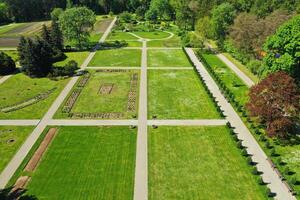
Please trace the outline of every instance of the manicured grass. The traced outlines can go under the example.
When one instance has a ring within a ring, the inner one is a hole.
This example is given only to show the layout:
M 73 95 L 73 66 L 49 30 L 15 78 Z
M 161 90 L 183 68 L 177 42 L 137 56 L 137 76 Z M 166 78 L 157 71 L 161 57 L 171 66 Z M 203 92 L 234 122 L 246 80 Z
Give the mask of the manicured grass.
M 17 151 L 31 132 L 32 132 L 33 128 L 34 127 L 27 127 L 29 126 L 24 127 L 6 126 L 1 126 L 0 129 L 0 158 L 1 156 L 0 163 L 0 173 L 5 167 L 12 158 Z M 8 141 L 10 140 L 14 140 L 14 141 L 10 143 Z
M 26 194 L 33 195 L 39 199 L 87 199 L 121 199 L 128 200 L 133 198 L 133 190 L 135 161 L 136 131 L 127 127 L 60 127 L 58 133 L 43 158 L 36 171 L 32 174 L 32 178 L 27 187 L 28 190 Z
M 102 36 L 104 34 L 102 33 L 96 33 L 94 32 L 90 35 L 89 40 L 92 44 L 93 43 L 97 44 Z
M 264 192 L 265 188 L 259 185 L 255 176 L 251 174 L 251 169 L 246 162 L 246 160 L 241 154 L 241 150 L 237 148 L 226 127 L 158 127 L 158 129 L 149 128 L 148 140 L 149 144 L 149 200 L 174 200 L 207 199 L 220 199 L 224 200 L 241 199 L 248 200 L 267 199 Z
M 58 81 L 54 81 L 47 78 L 37 78 L 33 79 L 28 77 L 23 74 L 17 74 L 10 78 L 2 84 L 0 86 L 0 103 L 1 107 L 13 105 L 34 97 L 42 93 L 44 93 L 56 87 L 53 93 L 51 93 L 49 97 L 30 106 L 26 107 L 22 109 L 7 113 L 1 112 L 0 110 L 0 119 L 36 119 L 40 118 L 44 115 L 55 99 L 64 87 L 68 80 L 67 79 Z
M 224 53 L 225 56 L 233 63 L 243 72 L 253 81 L 256 83 L 260 82 L 259 81 L 259 78 L 255 75 L 244 65 L 234 58 L 228 53 Z
M 73 60 L 77 62 L 78 63 L 78 67 L 80 67 L 88 56 L 89 54 L 89 52 L 85 51 L 83 52 L 69 52 L 64 54 L 68 57 L 65 60 L 58 62 L 53 65 L 58 66 L 63 66 L 69 62 L 69 61 Z
M 138 40 L 140 39 L 136 37 L 127 32 L 112 32 L 107 39 L 110 40 Z
M 89 64 L 89 66 L 99 67 L 104 66 L 104 67 L 111 66 L 116 66 L 133 67 L 137 67 L 141 66 L 141 50 L 131 49 L 130 50 L 126 49 L 113 49 L 109 50 L 99 50 Z
M 154 115 L 156 115 L 158 119 L 211 119 L 220 118 L 220 117 L 212 101 L 208 96 L 202 84 L 197 76 L 193 70 L 180 70 L 176 71 L 166 70 L 148 70 L 148 116 L 150 119 Z
M 82 91 L 72 110 L 73 113 L 100 113 L 119 112 L 124 114 L 124 118 L 132 118 L 132 116 L 137 114 L 138 107 L 136 106 L 136 112 L 127 112 L 127 108 L 128 96 L 130 89 L 130 81 L 133 73 L 140 73 L 137 71 L 130 71 L 128 72 L 116 72 L 112 73 L 104 72 L 93 72 L 89 81 Z M 111 94 L 99 94 L 100 87 L 104 84 L 114 84 Z M 68 116 L 60 112 L 57 114 L 57 118 L 64 118 Z M 137 99 L 136 104 L 138 103 L 138 94 Z M 139 86 L 138 83 L 137 90 Z
M 171 34 L 166 32 L 158 31 L 154 32 L 132 32 L 135 34 L 143 38 L 148 39 L 164 39 L 169 37 L 170 35 L 171 37 Z
M 229 90 L 235 95 L 235 99 L 243 105 L 248 101 L 248 97 L 247 92 L 248 94 L 249 89 L 237 75 L 224 63 L 215 55 L 213 54 L 202 54 L 208 64 L 210 64 L 212 68 L 215 72 L 217 76 L 219 76 Z
M 148 66 L 151 67 L 192 67 L 189 61 L 186 56 L 182 50 L 177 50 L 171 49 L 173 50 L 148 50 Z
M 150 47 L 180 47 L 182 46 L 181 39 L 177 36 L 173 36 L 172 38 L 164 40 L 154 40 L 147 42 L 147 46 Z

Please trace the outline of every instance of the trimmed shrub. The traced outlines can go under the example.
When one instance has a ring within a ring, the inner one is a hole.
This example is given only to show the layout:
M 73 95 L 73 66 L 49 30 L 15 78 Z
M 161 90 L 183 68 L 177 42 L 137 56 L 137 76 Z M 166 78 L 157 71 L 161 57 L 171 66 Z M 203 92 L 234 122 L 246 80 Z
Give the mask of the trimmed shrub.
M 3 52 L 0 52 L 0 75 L 7 75 L 12 73 L 15 72 L 16 68 L 15 62 L 14 62 L 12 58 Z

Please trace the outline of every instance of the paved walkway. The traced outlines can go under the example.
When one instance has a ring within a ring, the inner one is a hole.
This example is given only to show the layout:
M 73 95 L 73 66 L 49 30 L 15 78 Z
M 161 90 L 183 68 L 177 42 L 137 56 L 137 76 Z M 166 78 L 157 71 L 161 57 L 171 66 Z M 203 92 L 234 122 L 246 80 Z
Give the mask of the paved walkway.
M 143 40 L 142 61 L 141 73 L 140 84 L 139 109 L 138 132 L 137 138 L 136 159 L 135 175 L 134 194 L 134 200 L 148 200 L 148 159 L 147 144 L 148 146 L 147 137 L 147 42 Z
M 148 125 L 166 126 L 224 126 L 229 121 L 225 120 L 148 120 Z
M 233 63 L 225 56 L 222 54 L 217 54 L 217 57 L 223 61 L 231 70 L 235 72 L 238 77 L 249 87 L 251 87 L 256 84 L 243 72 Z
M 37 124 L 41 121 L 39 119 L 37 120 L 0 120 L 0 126 L 34 126 L 39 125 Z
M 116 16 L 109 26 L 102 36 L 99 41 L 99 43 L 103 43 L 106 39 L 111 31 L 117 20 Z M 98 47 L 99 45 L 98 43 L 95 48 L 93 50 L 88 56 L 87 58 L 81 66 L 80 68 L 83 69 L 85 69 L 91 61 L 95 55 Z
M 5 76 L 1 78 L 0 79 L 0 85 L 10 78 L 11 76 L 12 78 L 12 75 L 8 75 L 6 76 Z
M 288 189 L 281 180 L 267 160 L 267 156 L 266 155 L 250 132 L 234 109 L 231 105 L 225 98 L 222 94 L 217 85 L 213 79 L 203 65 L 198 59 L 191 48 L 186 48 L 187 53 L 195 65 L 199 73 L 202 77 L 208 88 L 216 99 L 220 106 L 222 110 L 224 110 L 226 117 L 227 115 L 227 120 L 231 123 L 238 135 L 239 139 L 243 140 L 243 145 L 247 147 L 247 150 L 249 154 L 253 155 L 252 158 L 254 162 L 258 163 L 257 167 L 259 171 L 263 172 L 262 176 L 264 181 L 269 184 L 268 185 L 272 192 L 276 193 L 276 199 L 285 200 L 292 200 L 296 199 L 288 190 Z
M 232 71 L 236 73 L 236 74 L 249 88 L 253 86 L 254 85 L 255 85 L 254 81 L 253 81 L 243 72 L 233 63 L 223 54 L 217 54 L 217 57 L 227 65 Z M 213 48 L 211 44 L 207 43 L 206 44 L 209 48 Z
M 73 77 L 71 79 L 63 90 L 54 102 L 48 111 L 39 123 L 34 130 L 29 136 L 17 152 L 12 159 L 1 173 L 0 176 L 0 189 L 3 189 L 20 165 L 34 144 L 40 136 L 49 123 L 61 104 L 62 104 L 64 100 L 67 96 L 79 78 L 80 77 Z M 114 25 L 115 21 L 116 23 L 116 17 L 112 22 L 111 24 L 100 40 L 100 42 L 105 41 L 106 38 Z M 91 54 L 95 54 L 92 52 L 85 61 L 81 67 L 81 68 L 85 68 L 90 60 L 92 59 Z
M 138 120 L 50 120 L 48 123 L 48 125 L 55 126 L 128 126 L 132 125 L 137 126 L 138 124 Z

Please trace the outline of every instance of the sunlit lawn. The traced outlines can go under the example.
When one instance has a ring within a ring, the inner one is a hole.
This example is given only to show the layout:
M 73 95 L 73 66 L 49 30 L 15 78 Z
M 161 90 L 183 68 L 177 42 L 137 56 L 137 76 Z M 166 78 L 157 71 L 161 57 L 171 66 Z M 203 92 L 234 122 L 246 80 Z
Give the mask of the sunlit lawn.
M 20 126 L 19 127 L 13 126 L 0 126 L 0 173 L 5 167 L 12 158 L 17 151 L 26 139 L 33 129 L 33 127 L 27 127 L 29 126 L 24 127 Z M 14 140 L 10 143 L 9 140 Z
M 35 172 L 34 172 L 27 188 L 28 190 L 26 194 L 33 195 L 39 199 L 88 199 L 116 199 L 129 200 L 133 198 L 134 171 L 135 165 L 136 129 L 131 129 L 128 127 L 60 127 L 59 131 Z
M 148 70 L 148 112 L 149 118 L 155 115 L 159 119 L 211 119 L 220 118 L 220 117 L 212 101 L 204 89 L 204 87 L 197 76 L 193 70 L 177 70 L 173 71 L 169 70 Z
M 132 32 L 135 34 L 139 36 L 140 37 L 147 39 L 164 39 L 169 37 L 170 35 L 171 37 L 171 34 L 166 32 L 158 31 L 154 32 Z
M 33 79 L 28 77 L 23 74 L 17 74 L 10 78 L 2 84 L 0 86 L 0 103 L 1 107 L 12 106 L 10 105 L 18 104 L 24 101 L 37 96 L 38 95 L 46 92 L 54 88 L 56 88 L 53 93 L 51 93 L 49 97 L 30 106 L 14 111 L 8 113 L 0 112 L 0 119 L 37 119 L 42 117 L 46 112 L 66 84 L 68 80 L 67 79 L 58 81 L 51 80 L 47 78 L 37 78 Z
M 133 49 L 113 49 L 109 50 L 99 50 L 89 64 L 89 66 L 95 67 L 99 67 L 103 66 L 105 67 L 109 66 L 130 67 L 137 67 L 141 66 L 141 50 Z
M 184 53 L 181 49 L 179 50 L 174 49 L 166 50 L 160 50 L 154 49 L 156 50 L 148 50 L 148 66 L 151 67 L 192 67 L 188 59 Z
M 236 144 L 225 127 L 161 127 L 154 129 L 149 127 L 148 141 L 149 145 L 149 200 L 180 200 L 203 199 L 213 200 L 214 199 L 231 200 L 235 199 L 252 200 L 256 200 L 267 199 L 265 193 L 265 186 L 260 186 L 257 181 L 257 177 L 251 174 L 251 169 L 247 163 L 245 158 L 241 155 L 241 150 L 236 147 Z
M 53 65 L 58 66 L 63 66 L 69 62 L 69 61 L 73 60 L 77 62 L 79 67 L 81 66 L 87 57 L 88 57 L 89 53 L 88 51 L 83 51 L 85 52 L 69 52 L 65 53 L 65 54 L 67 58 L 65 60 L 58 62 Z

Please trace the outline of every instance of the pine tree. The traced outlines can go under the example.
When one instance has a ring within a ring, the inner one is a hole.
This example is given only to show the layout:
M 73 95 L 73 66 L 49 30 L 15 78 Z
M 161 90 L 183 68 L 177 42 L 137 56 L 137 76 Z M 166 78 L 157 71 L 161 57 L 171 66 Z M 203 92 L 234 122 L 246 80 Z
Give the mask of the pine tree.
M 51 40 L 51 43 L 52 47 L 53 47 L 61 51 L 62 51 L 64 46 L 63 35 L 60 29 L 58 22 L 54 21 L 52 21 L 52 26 L 50 34 L 52 42 Z
M 51 44 L 52 41 L 49 29 L 47 27 L 45 24 L 43 24 L 42 31 L 41 35 L 42 39 L 50 44 Z

